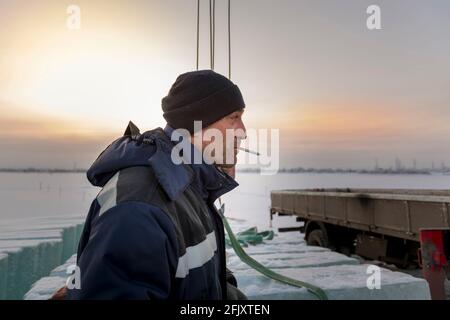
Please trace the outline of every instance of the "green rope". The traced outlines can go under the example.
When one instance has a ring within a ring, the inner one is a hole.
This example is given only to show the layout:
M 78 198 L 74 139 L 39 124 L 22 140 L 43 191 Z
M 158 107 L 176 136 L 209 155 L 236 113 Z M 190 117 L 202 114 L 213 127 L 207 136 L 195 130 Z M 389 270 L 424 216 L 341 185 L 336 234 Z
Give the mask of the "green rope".
M 267 268 L 246 254 L 239 242 L 236 238 L 227 220 L 224 215 L 224 205 L 222 205 L 221 209 L 218 210 L 221 215 L 226 230 L 233 248 L 238 257 L 245 263 L 262 274 L 274 280 L 296 287 L 305 288 L 314 295 L 321 300 L 328 300 L 326 293 L 320 288 L 308 283 L 287 277 L 271 270 Z
M 255 245 L 263 243 L 266 240 L 272 240 L 274 236 L 274 232 L 271 230 L 266 231 L 258 232 L 256 227 L 253 227 L 236 234 L 235 237 L 238 241 L 242 247 L 248 247 L 249 243 L 251 245 Z M 232 247 L 231 241 L 228 235 L 227 234 L 225 238 L 226 244 L 227 246 Z

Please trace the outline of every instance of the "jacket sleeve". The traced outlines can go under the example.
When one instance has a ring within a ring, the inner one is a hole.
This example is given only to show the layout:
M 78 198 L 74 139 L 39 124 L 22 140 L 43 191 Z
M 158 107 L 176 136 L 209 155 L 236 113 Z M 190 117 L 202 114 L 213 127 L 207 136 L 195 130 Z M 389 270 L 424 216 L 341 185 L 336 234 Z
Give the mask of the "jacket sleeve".
M 247 296 L 239 289 L 238 290 L 238 285 L 237 281 L 232 272 L 232 271 L 227 268 L 226 269 L 227 290 L 227 300 L 248 300 Z
M 158 208 L 145 203 L 129 201 L 119 204 L 93 219 L 88 242 L 79 254 L 78 265 L 81 277 L 81 289 L 69 289 L 67 299 L 168 299 L 174 279 L 178 260 L 178 248 L 174 225 L 168 216 Z

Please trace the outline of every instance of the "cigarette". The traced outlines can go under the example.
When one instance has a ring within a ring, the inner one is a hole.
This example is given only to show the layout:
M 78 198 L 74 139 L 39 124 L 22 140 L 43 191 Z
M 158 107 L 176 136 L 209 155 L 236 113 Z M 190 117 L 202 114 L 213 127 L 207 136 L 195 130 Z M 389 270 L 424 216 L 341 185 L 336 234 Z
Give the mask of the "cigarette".
M 248 149 L 241 147 L 239 147 L 239 149 L 245 152 L 259 156 L 260 156 L 260 153 L 255 151 L 252 151 Z

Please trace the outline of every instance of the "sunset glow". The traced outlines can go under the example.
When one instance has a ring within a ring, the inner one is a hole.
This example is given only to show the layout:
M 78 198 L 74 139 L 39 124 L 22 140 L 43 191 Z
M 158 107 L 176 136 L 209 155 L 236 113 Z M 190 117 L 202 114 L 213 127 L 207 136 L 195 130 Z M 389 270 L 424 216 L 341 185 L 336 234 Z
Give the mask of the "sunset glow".
M 450 5 L 436 0 L 436 6 L 401 6 L 407 1 L 399 1 L 394 5 L 385 0 L 380 3 L 386 12 L 383 31 L 371 32 L 365 26 L 365 1 L 351 1 L 340 7 L 339 1 L 316 3 L 307 7 L 298 1 L 248 1 L 233 5 L 232 37 L 233 41 L 233 81 L 240 87 L 247 105 L 244 119 L 249 128 L 280 128 L 281 144 L 281 165 L 311 165 L 372 167 L 374 156 L 387 163 L 397 156 L 408 159 L 417 158 L 425 165 L 435 161 L 450 161 L 449 135 L 450 99 L 449 20 L 442 14 Z M 0 166 L 48 166 L 43 154 L 38 164 L 25 157 L 30 144 L 45 142 L 56 154 L 68 136 L 75 143 L 71 153 L 62 153 L 60 167 L 76 161 L 87 167 L 104 145 L 121 134 L 130 119 L 143 130 L 165 125 L 160 104 L 178 74 L 195 69 L 195 27 L 196 1 L 76 1 L 81 10 L 81 30 L 70 30 L 67 26 L 67 3 L 44 0 L 29 2 L 0 0 L 0 27 L 7 31 L 0 34 L 0 146 L 10 146 L 12 139 L 17 139 L 15 148 L 0 156 Z M 218 2 L 216 71 L 227 74 L 227 60 L 225 7 Z M 209 68 L 209 38 L 206 18 L 201 21 L 200 68 Z M 401 18 L 401 14 L 414 17 L 413 22 Z M 253 13 L 252 5 L 259 9 Z M 206 15 L 207 6 L 201 10 Z

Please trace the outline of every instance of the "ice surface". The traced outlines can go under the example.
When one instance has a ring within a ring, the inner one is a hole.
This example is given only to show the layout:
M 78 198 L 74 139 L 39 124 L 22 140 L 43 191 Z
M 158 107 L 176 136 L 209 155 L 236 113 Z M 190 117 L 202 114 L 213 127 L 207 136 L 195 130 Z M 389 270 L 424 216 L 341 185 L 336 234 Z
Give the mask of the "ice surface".
M 5 253 L 0 253 L 0 300 L 4 300 L 6 297 L 7 275 L 8 263 L 8 255 Z
M 60 229 L 57 229 L 53 230 L 28 230 L 25 232 L 12 231 L 8 232 L 1 232 L 0 235 L 0 241 L 5 240 L 16 240 L 39 239 L 61 238 L 61 233 Z
M 297 244 L 293 244 L 289 243 L 280 245 L 281 244 L 272 244 L 268 240 L 266 245 L 260 245 L 250 246 L 243 248 L 247 254 L 251 255 L 251 256 L 270 253 L 272 252 L 277 253 L 296 253 L 317 252 L 328 252 L 331 250 L 326 248 L 314 246 L 309 246 Z M 231 248 L 227 248 L 227 252 L 232 253 L 235 251 Z
M 2 221 L 0 228 L 0 299 L 22 299 L 24 294 L 34 282 L 43 277 L 48 275 L 51 270 L 62 263 L 68 258 L 75 253 L 78 245 L 78 241 L 82 231 L 84 219 L 82 217 L 70 216 L 62 216 L 58 217 L 31 218 L 24 220 L 10 220 Z
M 277 272 L 289 277 L 310 283 L 323 289 L 326 293 L 329 299 L 346 300 L 371 299 L 401 299 L 430 299 L 429 289 L 426 281 L 422 279 L 416 278 L 404 273 L 396 272 L 381 268 L 381 284 L 380 289 L 369 289 L 367 285 L 367 281 L 370 274 L 366 273 L 369 265 L 333 265 L 335 266 L 291 269 L 276 269 Z M 239 271 L 235 273 L 240 289 L 251 299 L 297 299 L 301 300 L 316 299 L 314 295 L 303 288 L 298 288 L 272 280 L 260 274 L 254 270 Z
M 347 264 L 359 264 L 358 260 L 346 256 L 335 252 L 305 252 L 303 253 L 281 253 L 263 254 L 255 256 L 254 259 L 266 267 L 271 268 L 302 268 L 318 266 L 325 266 Z M 234 270 L 243 270 L 251 268 L 240 260 L 237 256 L 232 256 L 228 258 L 227 264 L 229 269 Z
M 76 264 L 76 255 L 73 255 L 63 264 L 52 270 L 49 276 L 39 279 L 25 295 L 24 298 L 26 300 L 46 300 L 52 297 L 56 291 L 65 285 L 68 276 L 67 271 L 68 267 Z
M 35 283 L 30 291 L 25 294 L 24 300 L 47 300 L 52 297 L 55 292 L 55 288 L 62 288 L 65 284 L 66 278 L 60 277 L 44 277 L 39 280 Z
M 287 233 L 279 233 L 277 237 L 262 244 L 244 248 L 245 252 L 259 262 L 274 271 L 298 280 L 308 282 L 325 290 L 329 299 L 430 299 L 429 289 L 426 281 L 407 274 L 380 268 L 381 282 L 380 289 L 368 289 L 367 282 L 372 273 L 368 273 L 368 265 L 362 265 L 358 259 L 348 257 L 325 248 L 308 246 L 304 240 L 303 235 L 297 232 L 289 232 Z M 227 266 L 234 274 L 238 281 L 239 288 L 251 299 L 317 299 L 314 295 L 305 289 L 295 287 L 272 280 L 266 277 L 242 262 L 235 254 L 232 248 L 227 248 Z M 241 230 L 243 225 L 238 225 Z

